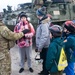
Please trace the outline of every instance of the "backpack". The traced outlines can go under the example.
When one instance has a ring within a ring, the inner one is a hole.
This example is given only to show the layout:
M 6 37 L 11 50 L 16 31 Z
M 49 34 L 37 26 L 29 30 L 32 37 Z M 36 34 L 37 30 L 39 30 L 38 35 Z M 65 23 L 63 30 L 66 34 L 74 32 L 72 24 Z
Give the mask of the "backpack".
M 57 67 L 58 71 L 63 71 L 68 65 L 67 58 L 65 53 L 64 46 L 62 46 L 60 52 L 58 64 L 57 64 L 56 60 L 54 60 Z

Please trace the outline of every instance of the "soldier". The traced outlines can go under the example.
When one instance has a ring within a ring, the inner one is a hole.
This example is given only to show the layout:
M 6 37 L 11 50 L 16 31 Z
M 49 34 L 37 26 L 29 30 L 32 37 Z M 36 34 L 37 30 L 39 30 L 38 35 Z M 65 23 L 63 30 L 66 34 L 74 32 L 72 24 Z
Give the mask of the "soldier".
M 37 9 L 42 7 L 43 5 L 43 0 L 34 0 L 34 2 L 35 8 L 33 9 L 37 10 Z
M 2 22 L 2 20 L 0 20 L 0 75 L 10 75 L 11 73 L 11 62 L 9 50 L 10 46 L 9 48 L 9 43 L 10 41 L 14 41 L 23 37 L 25 33 L 29 32 L 29 30 L 26 30 L 28 29 L 21 31 L 23 32 L 17 33 L 13 32 L 6 27 Z

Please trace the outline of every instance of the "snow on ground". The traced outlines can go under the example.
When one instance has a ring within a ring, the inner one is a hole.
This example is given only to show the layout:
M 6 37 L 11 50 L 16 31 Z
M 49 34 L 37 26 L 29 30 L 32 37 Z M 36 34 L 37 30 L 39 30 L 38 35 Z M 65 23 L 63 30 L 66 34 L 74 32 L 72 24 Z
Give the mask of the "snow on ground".
M 38 74 L 42 69 L 41 63 L 36 63 L 35 58 L 34 60 L 36 53 L 34 50 L 33 48 L 32 55 L 32 67 L 34 70 L 34 72 L 33 73 L 29 72 L 28 67 L 26 62 L 25 65 L 25 69 L 23 73 L 20 73 L 18 72 L 20 68 L 20 61 L 19 50 L 17 45 L 15 45 L 10 51 L 11 57 L 11 61 L 12 65 L 11 63 L 12 71 L 11 75 L 38 75 Z
M 20 73 L 19 74 L 20 64 L 20 60 L 19 49 L 17 45 L 16 44 L 13 48 L 12 47 L 10 51 L 11 59 L 11 67 L 12 71 L 11 75 L 38 75 L 38 74 L 42 69 L 41 63 L 36 63 L 35 59 L 36 53 L 34 49 L 32 51 L 32 67 L 34 70 L 34 72 L 33 73 L 29 72 L 27 64 L 27 61 L 25 64 L 24 70 L 25 68 L 24 72 Z M 65 75 L 64 73 L 63 75 Z

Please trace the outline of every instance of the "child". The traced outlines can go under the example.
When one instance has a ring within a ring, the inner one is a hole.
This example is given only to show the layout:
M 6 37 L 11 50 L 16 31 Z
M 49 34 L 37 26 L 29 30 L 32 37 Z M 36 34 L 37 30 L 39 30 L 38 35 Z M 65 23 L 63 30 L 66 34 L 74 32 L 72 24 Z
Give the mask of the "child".
M 58 71 L 57 66 L 56 64 L 57 62 L 58 63 L 59 58 L 60 54 L 60 49 L 62 48 L 63 44 L 63 39 L 61 39 L 62 27 L 58 25 L 54 25 L 50 27 L 50 32 L 51 32 L 50 36 L 52 39 L 52 40 L 49 46 L 46 59 L 46 68 L 50 73 L 50 75 L 62 75 L 62 71 Z M 56 60 L 56 62 L 55 64 L 55 62 Z M 55 61 L 54 61 L 54 60 L 55 60 Z
M 64 40 L 66 40 L 65 45 L 65 49 L 67 57 L 68 63 L 68 65 L 65 70 L 66 75 L 74 75 L 74 67 L 75 57 L 75 53 L 74 55 L 75 51 L 74 52 L 75 48 L 75 23 L 71 21 L 66 21 L 64 24 L 64 33 L 67 34 L 63 36 L 65 37 L 66 35 L 66 39 Z
M 36 46 L 38 50 L 39 53 L 40 51 L 40 58 L 43 59 L 42 67 L 42 71 L 37 74 L 42 75 L 48 75 L 48 71 L 47 71 L 45 66 L 46 58 L 47 51 L 50 43 L 50 40 L 49 33 L 50 35 L 49 30 L 49 26 L 51 22 L 50 23 L 50 19 L 47 15 L 46 17 L 46 12 L 44 12 L 44 8 L 39 8 L 38 10 L 37 8 L 36 14 L 39 21 L 38 28 L 37 26 L 36 33 Z
M 20 20 L 18 24 L 16 26 L 14 30 L 16 33 L 20 32 L 25 29 L 29 29 L 31 31 L 29 33 L 25 34 L 25 36 L 18 40 L 17 41 L 17 45 L 18 43 L 20 53 L 21 61 L 20 60 L 21 64 L 20 62 L 21 67 L 19 71 L 19 73 L 22 73 L 24 71 L 25 57 L 26 55 L 27 57 L 27 61 L 28 67 L 30 72 L 34 72 L 33 71 L 31 63 L 31 59 L 32 49 L 32 37 L 34 36 L 35 32 L 33 25 L 30 23 L 29 22 L 27 18 L 27 15 L 24 13 L 23 12 L 20 16 Z

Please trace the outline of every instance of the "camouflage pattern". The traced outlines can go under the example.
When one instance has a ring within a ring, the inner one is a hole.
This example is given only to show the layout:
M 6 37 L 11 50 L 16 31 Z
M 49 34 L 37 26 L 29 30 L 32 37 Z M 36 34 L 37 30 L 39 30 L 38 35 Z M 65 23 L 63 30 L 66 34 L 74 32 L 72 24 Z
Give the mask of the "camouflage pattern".
M 9 46 L 8 48 L 9 44 L 8 46 L 8 40 L 11 41 L 13 40 L 14 41 L 24 36 L 25 35 L 21 32 L 22 33 L 15 33 L 11 31 L 1 22 L 0 23 L 0 75 L 10 75 L 11 73 L 11 61 L 10 57 Z
M 36 10 L 40 8 L 41 8 L 41 7 L 43 4 L 43 0 L 34 0 L 35 7 L 33 8 Z
M 34 4 L 39 5 L 43 5 L 43 0 L 35 0 L 34 3 Z

